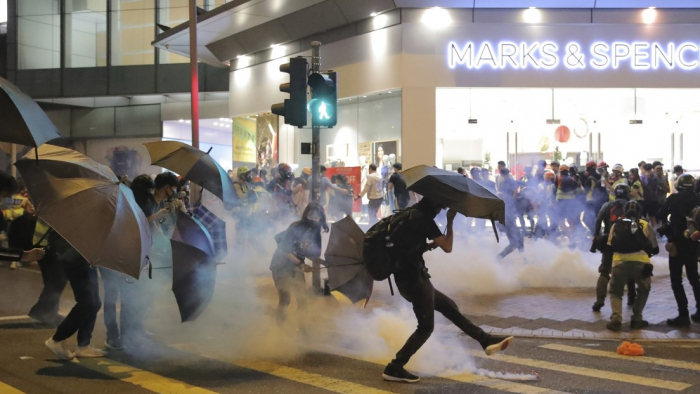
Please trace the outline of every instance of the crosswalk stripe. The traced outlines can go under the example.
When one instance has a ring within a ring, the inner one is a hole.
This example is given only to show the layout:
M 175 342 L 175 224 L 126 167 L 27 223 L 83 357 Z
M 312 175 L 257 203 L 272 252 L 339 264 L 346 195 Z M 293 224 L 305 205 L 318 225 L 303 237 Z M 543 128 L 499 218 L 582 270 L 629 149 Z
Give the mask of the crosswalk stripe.
M 633 384 L 659 388 L 670 390 L 681 391 L 692 386 L 692 385 L 684 383 L 657 379 L 620 373 L 555 363 L 546 361 L 524 358 L 502 354 L 487 356 L 482 352 L 473 350 L 467 351 L 476 357 L 489 359 L 532 367 L 545 369 L 572 374 Z
M 24 392 L 17 389 L 9 385 L 2 382 L 0 382 L 0 394 L 25 394 Z
M 471 384 L 492 389 L 499 390 L 511 393 L 526 394 L 567 394 L 565 392 L 534 386 L 503 380 L 492 378 L 469 373 L 462 373 L 458 375 L 446 374 L 439 374 L 438 377 L 463 383 Z M 384 363 L 357 355 L 347 355 L 348 351 L 331 345 L 314 345 L 314 349 L 327 353 L 384 366 Z
M 18 315 L 16 316 L 6 316 L 0 317 L 0 321 L 4 321 L 21 320 L 29 319 L 30 317 L 27 315 Z
M 75 362 L 84 367 L 107 376 L 138 386 L 150 391 L 160 394 L 216 394 L 215 392 L 187 384 L 183 382 L 165 377 L 111 360 L 102 358 L 104 359 L 83 359 Z
M 270 375 L 323 389 L 332 392 L 344 394 L 392 394 L 392 392 L 373 388 L 368 386 L 339 379 L 328 377 L 315 373 L 308 372 L 298 369 L 277 364 L 272 362 L 266 361 L 246 359 L 239 359 L 231 360 L 221 357 L 205 354 L 198 354 L 202 357 L 229 364 L 235 366 L 261 372 Z M 170 345 L 173 347 L 188 351 L 192 351 L 191 347 L 187 345 Z
M 646 356 L 640 357 L 632 357 L 620 355 L 614 352 L 603 351 L 599 350 L 575 347 L 566 345 L 556 344 L 547 344 L 539 346 L 541 348 L 579 354 L 584 355 L 600 357 L 604 357 L 622 360 L 660 365 L 665 366 L 696 371 L 700 371 L 700 364 L 678 360 L 673 360 L 650 357 Z

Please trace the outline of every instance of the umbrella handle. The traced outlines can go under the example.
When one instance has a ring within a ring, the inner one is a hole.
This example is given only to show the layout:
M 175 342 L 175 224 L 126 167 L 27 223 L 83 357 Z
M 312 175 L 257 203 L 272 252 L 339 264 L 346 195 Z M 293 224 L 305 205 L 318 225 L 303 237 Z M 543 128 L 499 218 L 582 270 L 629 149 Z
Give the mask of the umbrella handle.
M 496 226 L 493 219 L 491 219 L 491 222 L 494 233 L 497 240 L 497 243 L 500 243 L 499 236 L 497 231 Z
M 392 283 L 391 278 L 391 276 L 390 275 L 387 279 L 389 284 L 390 290 L 391 295 L 394 296 L 394 292 Z
M 213 148 L 214 147 L 210 147 L 206 153 L 209 154 Z

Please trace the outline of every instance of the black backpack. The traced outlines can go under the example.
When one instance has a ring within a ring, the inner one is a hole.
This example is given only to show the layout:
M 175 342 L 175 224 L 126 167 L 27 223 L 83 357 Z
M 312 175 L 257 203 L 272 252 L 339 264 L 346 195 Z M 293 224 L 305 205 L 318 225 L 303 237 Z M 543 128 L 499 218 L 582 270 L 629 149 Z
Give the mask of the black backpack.
M 559 186 L 563 193 L 564 192 L 570 192 L 576 190 L 576 189 L 578 185 L 576 181 L 573 177 L 569 176 L 565 176 L 560 179 L 560 186 Z
M 397 267 L 397 261 L 403 256 L 410 252 L 403 241 L 404 236 L 408 227 L 408 221 L 413 210 L 411 208 L 401 211 L 397 211 L 392 215 L 381 220 L 372 226 L 365 235 L 363 246 L 363 258 L 368 272 L 374 280 L 381 281 L 389 278 L 390 275 L 394 273 Z
M 611 245 L 614 252 L 619 253 L 633 253 L 643 251 L 650 253 L 651 251 L 651 245 L 646 235 L 643 230 L 642 226 L 638 219 L 632 218 L 620 218 L 615 223 L 614 232 Z
M 620 201 L 621 200 L 616 200 L 611 203 L 609 209 L 608 216 L 608 220 L 606 224 L 607 227 L 606 232 L 609 232 L 612 225 L 618 221 L 618 219 L 624 218 L 624 202 Z

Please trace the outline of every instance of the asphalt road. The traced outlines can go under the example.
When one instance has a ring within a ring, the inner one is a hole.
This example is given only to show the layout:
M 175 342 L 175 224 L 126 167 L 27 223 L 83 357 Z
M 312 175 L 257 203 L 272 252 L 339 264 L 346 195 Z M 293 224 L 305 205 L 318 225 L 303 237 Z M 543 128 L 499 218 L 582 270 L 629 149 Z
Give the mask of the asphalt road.
M 464 347 L 447 347 L 431 355 L 439 362 L 447 359 L 465 361 L 459 371 L 442 371 L 438 374 L 421 372 L 422 381 L 412 385 L 384 382 L 381 378 L 382 366 L 389 360 L 349 351 L 344 340 L 309 340 L 302 345 L 303 350 L 291 358 L 245 357 L 234 357 L 223 350 L 228 343 L 237 340 L 235 335 L 211 338 L 208 347 L 182 337 L 176 339 L 164 334 L 155 342 L 144 343 L 136 352 L 113 352 L 105 359 L 58 361 L 44 346 L 43 342 L 52 335 L 54 330 L 23 316 L 40 290 L 40 276 L 28 270 L 10 272 L 3 265 L 0 269 L 0 393 L 71 393 L 234 393 L 477 393 L 700 393 L 700 342 L 644 343 L 646 357 L 624 357 L 616 354 L 617 341 L 516 339 L 512 347 L 501 355 L 486 357 L 470 338 L 452 336 L 450 340 L 460 342 Z M 100 315 L 93 343 L 99 346 L 105 338 Z M 70 305 L 70 292 L 66 291 L 62 309 Z M 438 341 L 448 333 L 436 332 L 430 341 Z M 271 345 L 262 340 L 249 346 L 264 348 Z M 512 374 L 504 379 L 501 373 Z M 512 378 L 533 380 L 507 380 Z

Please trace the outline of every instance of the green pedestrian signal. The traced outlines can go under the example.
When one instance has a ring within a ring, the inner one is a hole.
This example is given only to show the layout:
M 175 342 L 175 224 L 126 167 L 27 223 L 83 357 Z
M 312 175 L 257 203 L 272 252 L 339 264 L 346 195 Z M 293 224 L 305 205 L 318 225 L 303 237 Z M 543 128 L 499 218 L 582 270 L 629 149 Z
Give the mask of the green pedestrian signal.
M 309 76 L 308 80 L 308 84 L 311 89 L 312 98 L 308 105 L 308 109 L 311 114 L 313 125 L 319 126 L 332 127 L 337 124 L 337 72 L 329 72 L 327 73 L 314 73 Z

